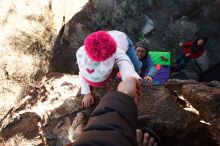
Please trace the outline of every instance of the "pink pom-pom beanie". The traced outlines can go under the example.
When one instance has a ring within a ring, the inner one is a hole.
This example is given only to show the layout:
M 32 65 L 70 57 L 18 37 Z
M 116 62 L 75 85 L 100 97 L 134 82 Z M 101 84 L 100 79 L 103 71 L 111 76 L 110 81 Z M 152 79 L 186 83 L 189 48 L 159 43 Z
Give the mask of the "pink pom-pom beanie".
M 81 75 L 88 84 L 95 87 L 100 87 L 105 86 L 111 74 L 115 61 L 115 57 L 117 46 L 117 45 L 114 39 L 109 35 L 107 31 L 97 31 L 87 36 L 84 42 L 84 46 L 80 47 L 76 54 L 78 64 L 80 72 Z
M 112 37 L 107 33 L 109 32 L 103 31 L 99 31 L 92 33 L 85 38 L 84 44 L 86 52 L 91 59 L 95 61 L 100 62 L 105 60 L 112 56 L 116 51 L 116 43 Z

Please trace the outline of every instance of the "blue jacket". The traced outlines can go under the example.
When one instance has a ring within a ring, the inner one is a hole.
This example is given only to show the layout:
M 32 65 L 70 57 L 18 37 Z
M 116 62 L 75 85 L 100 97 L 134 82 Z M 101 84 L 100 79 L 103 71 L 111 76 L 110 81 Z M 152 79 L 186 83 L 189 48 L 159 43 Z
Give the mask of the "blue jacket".
M 154 78 L 157 72 L 156 67 L 152 60 L 150 56 L 148 55 L 149 56 L 144 59 L 142 67 L 140 76 L 143 78 L 146 76 L 152 76 L 150 77 Z

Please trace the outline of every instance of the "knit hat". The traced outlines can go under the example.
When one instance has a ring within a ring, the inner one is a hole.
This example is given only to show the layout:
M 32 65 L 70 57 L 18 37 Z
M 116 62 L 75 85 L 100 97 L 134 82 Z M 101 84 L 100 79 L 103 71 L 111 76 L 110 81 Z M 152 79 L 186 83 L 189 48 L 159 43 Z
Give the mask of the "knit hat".
M 80 74 L 89 85 L 96 87 L 100 87 L 105 86 L 111 74 L 115 61 L 116 53 L 115 53 L 117 48 L 116 43 L 114 40 L 107 32 L 103 31 L 99 31 L 92 33 L 88 36 L 87 37 L 84 42 L 84 46 L 80 47 L 76 54 L 76 56 L 80 72 Z
M 105 31 L 99 31 L 92 33 L 86 37 L 85 41 L 84 42 L 85 50 L 89 57 L 93 60 L 99 62 L 103 61 L 107 59 L 113 55 L 116 51 L 116 43 L 112 37 Z
M 149 49 L 148 51 L 149 45 L 149 44 L 147 40 L 143 40 L 138 42 L 135 44 L 135 49 L 138 47 L 140 47 L 144 49 L 145 49 L 146 53 L 148 53 Z

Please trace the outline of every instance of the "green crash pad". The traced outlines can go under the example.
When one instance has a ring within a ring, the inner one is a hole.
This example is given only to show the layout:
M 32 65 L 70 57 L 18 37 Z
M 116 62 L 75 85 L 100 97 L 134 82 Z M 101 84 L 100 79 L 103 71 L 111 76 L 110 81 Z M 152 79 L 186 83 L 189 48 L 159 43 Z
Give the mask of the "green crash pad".
M 149 51 L 149 55 L 151 58 L 154 64 L 166 65 L 170 65 L 171 61 L 171 53 L 169 52 L 165 52 L 153 51 Z

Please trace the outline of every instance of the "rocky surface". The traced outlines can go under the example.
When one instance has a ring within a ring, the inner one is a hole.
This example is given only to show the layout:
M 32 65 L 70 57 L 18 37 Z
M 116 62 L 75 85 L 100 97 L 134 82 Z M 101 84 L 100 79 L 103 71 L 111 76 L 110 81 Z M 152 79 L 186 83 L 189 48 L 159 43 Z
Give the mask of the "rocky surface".
M 48 72 L 48 68 L 51 57 L 51 49 L 58 34 L 62 26 L 74 16 L 77 12 L 81 10 L 84 5 L 89 1 L 87 0 L 83 0 L 79 1 L 75 0 L 58 0 L 37 0 L 31 1 L 9 0 L 0 0 L 0 28 L 1 26 L 0 35 L 0 83 L 0 119 L 5 114 L 6 110 L 14 105 L 20 97 L 21 94 L 25 93 L 29 85 L 33 85 L 40 79 Z
M 66 75 L 62 74 L 50 74 L 42 79 L 37 86 L 33 87 L 29 90 L 27 94 L 18 104 L 13 106 L 4 116 L 1 120 L 1 145 L 25 145 L 25 143 L 29 143 L 29 145 L 37 145 L 41 144 L 46 145 L 62 145 L 68 142 L 68 129 L 71 123 L 71 117 L 73 117 L 75 112 L 80 109 L 79 102 L 80 98 L 75 98 L 79 90 L 79 81 L 77 76 Z M 14 132 L 8 132 L 12 130 Z
M 139 127 L 148 126 L 157 132 L 161 138 L 164 146 L 184 146 L 188 145 L 195 146 L 207 145 L 216 146 L 220 143 L 219 110 L 219 99 L 220 91 L 219 82 L 205 84 L 194 81 L 171 80 L 164 86 L 142 86 L 142 99 L 138 108 L 139 112 Z M 44 77 L 37 86 L 32 87 L 23 99 L 6 113 L 1 121 L 0 130 L 0 145 L 10 146 L 27 144 L 32 145 L 53 145 L 61 146 L 69 143 L 69 132 L 70 126 L 77 112 L 83 111 L 89 115 L 92 111 L 93 108 L 85 110 L 82 109 L 80 105 L 82 97 L 79 93 L 79 83 L 78 76 L 58 73 L 51 73 Z M 107 86 L 106 88 L 94 89 L 92 91 L 98 102 L 105 93 L 116 89 L 118 81 L 112 80 Z
M 212 125 L 208 128 L 212 129 L 210 131 L 211 133 L 217 141 L 220 141 L 220 105 L 220 92 L 219 88 L 211 87 L 213 86 L 207 87 L 206 85 L 202 85 L 198 86 L 189 84 L 191 85 L 184 85 L 181 90 L 183 97 L 185 97 L 192 105 L 194 107 L 199 111 L 200 116 L 201 120 L 208 124 L 208 125 Z

